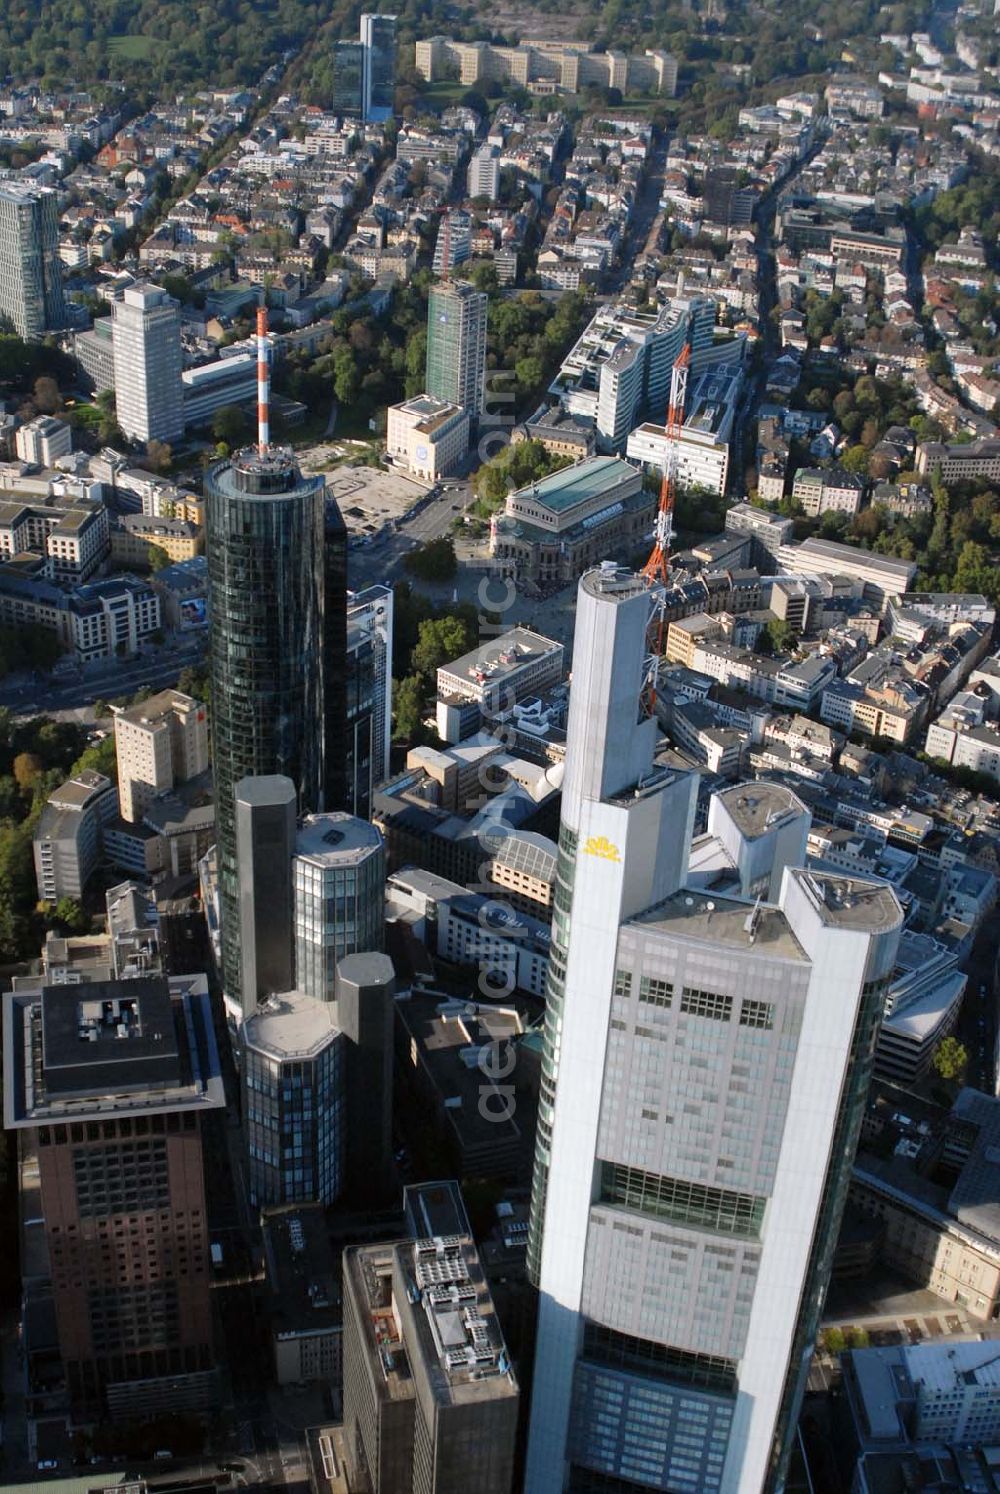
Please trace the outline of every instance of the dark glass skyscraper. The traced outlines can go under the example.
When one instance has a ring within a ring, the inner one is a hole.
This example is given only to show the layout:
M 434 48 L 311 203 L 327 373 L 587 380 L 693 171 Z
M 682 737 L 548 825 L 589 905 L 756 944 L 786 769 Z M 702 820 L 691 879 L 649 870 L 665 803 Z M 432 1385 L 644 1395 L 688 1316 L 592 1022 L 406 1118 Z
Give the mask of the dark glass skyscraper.
M 334 43 L 333 56 L 333 88 L 332 107 L 337 115 L 362 118 L 364 106 L 365 46 L 361 41 L 340 40 Z
M 249 448 L 209 469 L 206 479 L 214 768 L 224 991 L 229 1002 L 238 1004 L 241 985 L 239 894 L 233 787 L 245 776 L 284 774 L 295 784 L 300 813 L 340 806 L 344 793 L 344 679 L 346 636 L 346 530 L 321 477 L 302 476 L 289 449 L 264 446 Z

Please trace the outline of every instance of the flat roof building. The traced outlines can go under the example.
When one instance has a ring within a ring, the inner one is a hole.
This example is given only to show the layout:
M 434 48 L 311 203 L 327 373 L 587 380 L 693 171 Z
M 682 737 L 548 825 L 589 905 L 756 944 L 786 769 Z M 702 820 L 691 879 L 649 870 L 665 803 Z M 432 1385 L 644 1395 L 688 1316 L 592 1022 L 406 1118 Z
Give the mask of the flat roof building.
M 137 821 L 154 798 L 204 773 L 209 764 L 207 709 L 202 703 L 179 691 L 168 688 L 136 706 L 114 710 L 114 727 L 121 813 L 124 820 Z
M 33 834 L 33 850 L 38 898 L 53 903 L 64 897 L 79 900 L 100 862 L 103 846 L 103 829 L 118 814 L 118 790 L 111 779 L 91 769 L 83 769 L 50 794 Z
M 469 452 L 470 416 L 468 409 L 429 394 L 420 394 L 388 408 L 386 446 L 389 459 L 418 480 L 433 483 L 456 470 Z
M 349 1475 L 365 1479 L 375 1494 L 508 1494 L 512 1486 L 519 1393 L 491 1296 L 472 1236 L 466 1231 L 387 1244 L 355 1247 L 344 1252 L 344 1423 Z M 407 1208 L 412 1219 L 453 1220 L 458 1211 L 445 1206 L 440 1183 L 407 1190 Z M 436 1199 L 426 1210 L 418 1197 L 430 1189 Z
M 340 1389 L 342 1366 L 342 1291 L 341 1276 L 328 1233 L 322 1206 L 266 1211 L 261 1219 L 269 1297 L 271 1334 L 277 1384 L 284 1385 L 320 1380 Z
M 129 1417 L 207 1408 L 217 1402 L 209 1282 L 211 1272 L 203 1164 L 203 1126 L 208 1115 L 225 1107 L 225 1100 L 206 979 L 149 977 L 24 988 L 4 997 L 4 1118 L 7 1128 L 28 1131 L 38 1159 L 40 1191 L 60 1349 L 75 1414 Z

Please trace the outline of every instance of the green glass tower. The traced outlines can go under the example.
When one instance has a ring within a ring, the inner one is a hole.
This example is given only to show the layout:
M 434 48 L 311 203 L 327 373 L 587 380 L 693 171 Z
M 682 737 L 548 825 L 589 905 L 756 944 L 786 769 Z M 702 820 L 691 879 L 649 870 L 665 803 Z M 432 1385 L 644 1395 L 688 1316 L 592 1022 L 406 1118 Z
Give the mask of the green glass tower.
M 427 352 L 426 393 L 468 410 L 475 420 L 482 414 L 484 397 L 488 296 L 466 283 L 459 282 L 432 287 L 429 298 Z

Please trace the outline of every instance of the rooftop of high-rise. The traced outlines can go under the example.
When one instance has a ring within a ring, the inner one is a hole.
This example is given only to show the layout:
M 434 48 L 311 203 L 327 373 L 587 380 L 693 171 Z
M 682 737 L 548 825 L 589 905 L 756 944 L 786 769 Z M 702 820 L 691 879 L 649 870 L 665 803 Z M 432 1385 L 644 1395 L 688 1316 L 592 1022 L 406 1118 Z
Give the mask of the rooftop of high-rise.
M 338 1033 L 336 1002 L 321 1001 L 297 990 L 273 994 L 253 1012 L 243 1025 L 241 1036 L 245 1048 L 252 1049 L 280 1062 L 314 1058 Z
M 299 468 L 295 454 L 290 447 L 272 445 L 263 451 L 257 446 L 246 447 L 208 469 L 209 483 L 226 496 L 250 496 L 273 497 L 308 489 L 315 489 L 324 486 L 322 476 L 304 476 Z
M 71 985 L 44 985 L 40 978 L 35 989 L 20 988 L 5 996 L 3 1009 L 4 1117 L 7 1127 L 23 1127 L 95 1116 L 222 1108 L 225 1099 L 206 978 L 199 976 L 146 976 L 123 981 L 97 980 Z
M 367 821 L 343 811 L 333 811 L 325 813 L 305 816 L 301 822 L 295 841 L 295 854 L 322 866 L 353 865 L 383 845 L 382 836 L 378 829 Z
M 636 917 L 632 923 L 693 940 L 734 947 L 749 954 L 804 963 L 808 957 L 793 933 L 784 914 L 778 909 L 765 904 L 756 909 L 745 900 L 682 890 Z
M 764 781 L 744 783 L 720 791 L 718 797 L 741 832 L 749 839 L 755 838 L 774 828 L 788 817 L 807 814 L 806 806 L 790 789 L 781 784 Z

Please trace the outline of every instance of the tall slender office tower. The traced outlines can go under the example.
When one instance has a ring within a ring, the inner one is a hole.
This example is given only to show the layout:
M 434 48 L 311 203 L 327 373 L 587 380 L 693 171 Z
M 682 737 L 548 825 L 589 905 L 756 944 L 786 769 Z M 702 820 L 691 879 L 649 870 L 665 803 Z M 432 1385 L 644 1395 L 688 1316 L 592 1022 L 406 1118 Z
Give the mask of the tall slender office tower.
M 464 282 L 431 287 L 429 298 L 426 381 L 426 393 L 468 410 L 475 420 L 483 411 L 485 379 L 488 297 Z
M 333 85 L 332 106 L 335 113 L 342 116 L 361 119 L 364 114 L 364 87 L 366 50 L 363 42 L 345 39 L 334 42 L 333 53 Z
M 383 122 L 392 118 L 394 110 L 396 55 L 396 16 L 365 13 L 360 17 L 360 38 L 364 51 L 363 94 L 363 116 L 366 122 Z
M 126 436 L 139 441 L 177 441 L 183 436 L 184 428 L 180 310 L 177 302 L 158 286 L 147 283 L 126 288 L 121 299 L 112 303 L 112 326 L 117 420 Z
M 58 199 L 54 192 L 17 181 L 0 183 L 0 312 L 10 318 L 16 332 L 26 340 L 40 340 L 46 331 L 61 329 L 65 324 L 65 308 L 62 283 L 61 262 L 58 251 L 59 215 Z
M 206 480 L 213 732 L 212 749 L 215 785 L 223 988 L 231 1013 L 240 1014 L 241 970 L 239 892 L 234 800 L 234 787 L 243 777 L 283 774 L 294 784 L 300 814 L 339 807 L 344 797 L 344 744 L 346 621 L 346 534 L 342 518 L 321 477 L 303 476 L 290 449 L 271 445 L 268 439 L 266 321 L 259 323 L 262 392 L 259 443 L 208 469 Z
M 781 1489 L 861 1123 L 877 1028 L 903 918 L 889 886 L 797 869 L 807 819 L 793 794 L 757 783 L 729 791 L 691 857 L 695 780 L 655 765 L 646 640 L 658 599 L 642 580 L 609 564 L 582 577 L 579 590 L 528 1263 L 541 1292 L 526 1492 L 669 1489 L 674 1494 L 758 1494 Z

